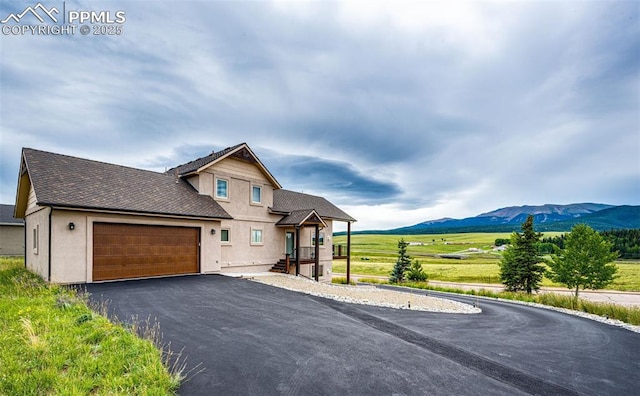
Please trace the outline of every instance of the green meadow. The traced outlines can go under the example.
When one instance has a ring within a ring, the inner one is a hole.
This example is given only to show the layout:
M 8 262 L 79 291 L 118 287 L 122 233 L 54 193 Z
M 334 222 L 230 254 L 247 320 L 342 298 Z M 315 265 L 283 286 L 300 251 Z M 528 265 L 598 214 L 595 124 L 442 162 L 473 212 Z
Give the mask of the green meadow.
M 499 268 L 501 253 L 492 251 L 493 244 L 497 238 L 509 238 L 511 233 L 462 233 L 456 234 L 395 235 L 352 235 L 351 240 L 352 255 L 351 266 L 352 273 L 360 275 L 389 276 L 396 259 L 398 241 L 402 238 L 411 243 L 407 250 L 412 257 L 420 261 L 430 280 L 470 283 L 500 283 Z M 640 291 L 640 261 L 634 260 L 616 261 L 618 268 L 617 279 L 605 289 L 625 291 Z M 333 273 L 346 273 L 346 260 L 334 260 Z M 346 236 L 335 236 L 332 243 L 346 245 Z M 546 278 L 541 285 L 563 287 L 563 285 L 555 283 Z M 557 232 L 543 234 L 547 237 L 562 234 Z M 442 258 L 442 254 L 463 258 Z

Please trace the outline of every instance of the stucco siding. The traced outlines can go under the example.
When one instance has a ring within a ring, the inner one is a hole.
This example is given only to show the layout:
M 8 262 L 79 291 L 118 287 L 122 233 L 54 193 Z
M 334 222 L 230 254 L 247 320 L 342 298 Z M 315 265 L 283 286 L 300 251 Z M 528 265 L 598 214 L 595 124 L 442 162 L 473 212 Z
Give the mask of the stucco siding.
M 87 281 L 87 267 L 86 263 L 87 257 L 87 217 L 86 213 L 54 210 L 52 216 L 52 235 L 51 240 L 52 248 L 51 252 L 52 258 L 51 281 L 55 283 L 82 283 Z M 69 230 L 69 223 L 74 223 L 74 230 Z
M 0 225 L 0 256 L 20 256 L 24 255 L 25 239 L 24 235 L 25 231 L 25 227 L 22 225 Z
M 267 270 L 273 266 L 277 261 L 284 257 L 285 244 L 284 237 L 284 232 L 282 229 L 275 227 L 274 222 L 237 221 L 223 221 L 221 227 L 229 230 L 229 243 L 221 244 L 221 272 L 243 271 L 250 272 L 257 272 Z M 262 230 L 263 241 L 262 244 L 252 244 L 251 239 L 252 229 Z
M 199 182 L 199 176 L 197 175 L 193 175 L 195 176 L 191 176 L 186 179 L 189 184 L 197 190 L 200 191 Z
M 33 211 L 25 217 L 26 237 L 25 243 L 26 245 L 26 257 L 25 257 L 27 268 L 33 272 L 39 275 L 46 280 L 49 280 L 49 216 L 50 208 L 37 207 L 40 210 Z
M 221 272 L 256 272 L 267 271 L 279 260 L 284 257 L 284 231 L 274 225 L 282 216 L 269 214 L 269 207 L 273 205 L 273 186 L 269 180 L 256 165 L 231 158 L 226 158 L 205 170 L 201 175 L 210 177 L 212 185 L 211 196 L 235 219 L 222 221 L 221 228 L 229 230 L 229 243 L 221 243 Z M 217 178 L 228 180 L 228 199 L 221 199 L 215 196 L 215 183 Z M 251 238 L 252 228 L 262 230 L 263 239 L 262 244 L 251 244 Z M 252 190 L 254 186 L 261 187 L 261 203 L 252 202 Z
M 218 173 L 235 177 L 245 180 L 267 180 L 265 176 L 259 168 L 255 165 L 247 162 L 232 158 L 226 158 L 207 169 L 206 172 L 213 173 Z
M 273 206 L 273 186 L 267 178 L 259 169 L 257 166 L 231 158 L 227 158 L 209 168 L 201 174 L 201 178 L 205 176 L 210 178 L 212 185 L 211 194 L 219 203 L 234 219 L 260 221 L 268 221 L 274 223 L 278 220 L 268 213 L 268 208 Z M 229 181 L 229 195 L 227 199 L 222 199 L 215 196 L 215 183 L 218 178 Z M 252 186 L 256 186 L 261 188 L 261 203 L 256 203 L 252 202 Z M 206 193 L 202 189 L 199 193 Z

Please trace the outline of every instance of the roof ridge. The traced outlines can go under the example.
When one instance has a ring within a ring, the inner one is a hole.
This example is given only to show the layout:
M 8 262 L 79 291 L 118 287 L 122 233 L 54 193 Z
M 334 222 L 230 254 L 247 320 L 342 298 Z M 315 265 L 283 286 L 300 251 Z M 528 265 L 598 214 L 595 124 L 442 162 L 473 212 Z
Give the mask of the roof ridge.
M 212 153 L 202 157 L 197 158 L 188 162 L 178 165 L 167 170 L 165 173 L 170 173 L 177 172 L 181 174 L 190 173 L 202 167 L 207 165 L 225 155 L 235 150 L 244 145 L 248 146 L 246 142 L 242 142 L 244 143 L 237 144 L 233 146 L 227 147 L 217 152 L 212 151 Z M 191 169 L 192 166 L 197 164 L 197 162 L 203 160 L 204 160 L 202 164 L 198 164 L 198 167 L 195 169 Z M 182 171 L 181 169 L 187 169 L 186 171 Z
M 215 153 L 213 151 L 212 153 L 202 157 L 197 158 L 193 160 L 187 162 L 170 168 L 165 172 L 163 173 L 169 173 L 176 169 L 178 169 L 194 163 L 200 160 L 204 159 L 208 157 L 212 157 Z

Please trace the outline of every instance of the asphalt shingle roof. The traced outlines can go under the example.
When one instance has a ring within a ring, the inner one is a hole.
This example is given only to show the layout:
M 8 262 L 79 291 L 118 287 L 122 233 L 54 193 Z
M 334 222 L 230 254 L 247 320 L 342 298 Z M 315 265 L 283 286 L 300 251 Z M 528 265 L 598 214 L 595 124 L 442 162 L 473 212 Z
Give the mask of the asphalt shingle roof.
M 274 203 L 272 209 L 275 212 L 288 213 L 292 214 L 297 211 L 301 211 L 313 209 L 323 218 L 328 218 L 340 221 L 345 221 L 352 222 L 356 220 L 323 197 L 306 194 L 282 189 L 274 190 Z
M 14 218 L 14 205 L 10 205 L 0 204 L 0 224 L 9 225 L 24 225 L 24 220 L 20 219 Z
M 165 173 L 172 175 L 176 173 L 181 176 L 195 171 L 208 164 L 229 153 L 233 151 L 246 143 L 240 143 L 240 144 L 230 147 L 224 149 L 218 152 L 213 152 L 210 155 L 203 157 L 197 159 L 170 169 Z
M 229 219 L 230 215 L 210 196 L 201 195 L 187 182 L 168 174 L 149 171 L 26 148 L 22 152 L 39 205 L 92 209 L 191 217 Z

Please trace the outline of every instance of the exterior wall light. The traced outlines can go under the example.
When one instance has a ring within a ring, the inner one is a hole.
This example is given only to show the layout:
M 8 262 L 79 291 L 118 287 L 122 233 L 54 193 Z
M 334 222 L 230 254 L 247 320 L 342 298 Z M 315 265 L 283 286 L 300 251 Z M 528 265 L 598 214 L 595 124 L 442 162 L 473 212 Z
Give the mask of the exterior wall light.
M 214 235 L 216 234 L 216 230 L 215 229 L 211 229 L 211 234 Z
M 75 228 L 75 224 L 72 222 L 71 221 L 68 225 L 69 230 L 73 231 Z

